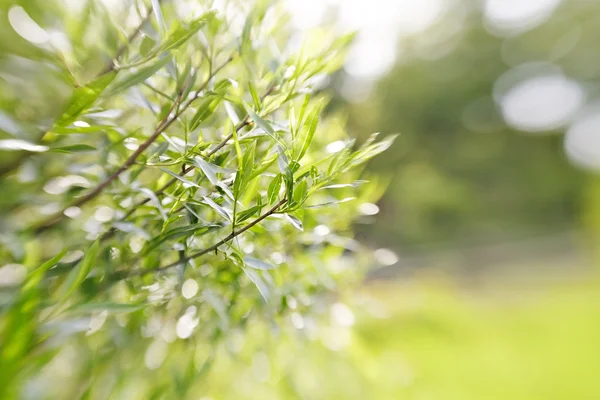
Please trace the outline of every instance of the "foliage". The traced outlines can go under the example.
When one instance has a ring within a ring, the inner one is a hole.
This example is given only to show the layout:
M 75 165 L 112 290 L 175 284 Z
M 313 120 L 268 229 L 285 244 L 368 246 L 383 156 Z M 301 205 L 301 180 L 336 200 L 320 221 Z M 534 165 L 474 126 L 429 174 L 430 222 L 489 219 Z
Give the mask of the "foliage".
M 352 36 L 336 37 L 330 31 L 319 31 L 302 46 L 296 46 L 279 4 L 228 1 L 222 9 L 195 2 L 126 1 L 107 8 L 99 1 L 28 1 L 15 5 L 1 4 L 0 17 L 11 22 L 0 27 L 0 104 L 1 188 L 4 195 L 0 205 L 2 283 L 0 303 L 0 398 L 187 398 L 193 385 L 210 368 L 220 341 L 245 332 L 261 320 L 277 326 L 290 307 L 308 310 L 322 290 L 354 276 L 354 257 L 339 257 L 360 248 L 347 234 L 359 201 L 373 201 L 381 193 L 377 186 L 363 185 L 361 165 L 390 146 L 391 139 L 377 140 L 376 135 L 359 147 L 346 138 L 339 119 L 319 120 L 326 98 L 312 95 L 320 78 L 339 67 Z M 56 363 L 65 353 L 76 354 L 68 365 L 68 384 L 57 384 Z M 343 144 L 334 151 L 326 145 L 333 141 Z M 332 234 L 312 230 L 319 224 Z
M 229 344 L 243 349 L 234 356 L 226 355 L 218 360 L 210 373 L 210 386 L 197 388 L 202 395 L 215 400 L 225 398 L 248 399 L 358 399 L 373 398 L 385 400 L 430 398 L 448 400 L 506 399 L 529 400 L 560 400 L 566 398 L 592 399 L 600 396 L 600 386 L 595 375 L 596 360 L 600 347 L 596 338 L 600 332 L 598 280 L 564 286 L 564 275 L 554 276 L 549 286 L 547 277 L 542 279 L 528 275 L 501 282 L 494 275 L 486 278 L 486 290 L 467 290 L 446 279 L 422 279 L 418 282 L 391 282 L 371 284 L 352 294 L 351 305 L 357 322 L 351 327 L 346 325 L 335 303 L 318 315 L 320 330 L 307 323 L 304 333 L 310 338 L 307 344 L 291 332 L 261 340 L 253 340 L 257 335 Z M 521 279 L 534 280 L 540 290 L 534 294 Z M 268 329 L 262 325 L 257 331 L 267 333 Z M 523 264 L 520 269 L 528 270 L 532 265 Z M 232 376 L 237 384 L 231 386 Z

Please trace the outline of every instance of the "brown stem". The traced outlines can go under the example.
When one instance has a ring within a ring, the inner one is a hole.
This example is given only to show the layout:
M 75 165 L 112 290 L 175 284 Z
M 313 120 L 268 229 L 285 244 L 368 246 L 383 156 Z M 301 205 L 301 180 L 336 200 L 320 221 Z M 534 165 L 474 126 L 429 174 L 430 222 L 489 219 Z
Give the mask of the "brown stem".
M 288 201 L 285 197 L 263 214 L 237 231 L 233 231 L 227 236 L 208 248 L 198 251 L 175 262 L 152 270 L 139 270 L 131 271 L 127 276 L 142 276 L 151 273 L 164 271 L 182 264 L 216 250 L 221 246 L 253 227 L 269 216 L 277 212 L 278 209 Z

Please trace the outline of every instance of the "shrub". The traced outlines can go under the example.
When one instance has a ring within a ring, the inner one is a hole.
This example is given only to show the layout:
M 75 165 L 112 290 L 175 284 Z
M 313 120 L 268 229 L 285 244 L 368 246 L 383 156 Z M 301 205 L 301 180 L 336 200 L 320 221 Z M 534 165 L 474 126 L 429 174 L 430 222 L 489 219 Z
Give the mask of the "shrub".
M 319 122 L 328 99 L 317 91 L 323 76 L 339 68 L 352 35 L 337 37 L 322 27 L 299 45 L 280 4 L 230 2 L 220 9 L 193 1 L 115 2 L 110 10 L 99 1 L 45 1 L 24 1 L 21 6 L 1 5 L 0 15 L 10 23 L 1 28 L 0 72 L 2 178 L 1 258 L 0 391 L 3 397 L 93 398 L 126 397 L 133 390 L 138 398 L 185 397 L 210 365 L 221 339 L 242 333 L 256 320 L 271 321 L 276 327 L 291 308 L 304 313 L 320 293 L 353 276 L 356 257 L 339 257 L 358 248 L 348 233 L 358 201 L 372 201 L 380 194 L 379 185 L 364 185 L 362 164 L 391 145 L 391 139 L 376 141 L 375 136 L 359 147 L 346 137 L 338 117 Z

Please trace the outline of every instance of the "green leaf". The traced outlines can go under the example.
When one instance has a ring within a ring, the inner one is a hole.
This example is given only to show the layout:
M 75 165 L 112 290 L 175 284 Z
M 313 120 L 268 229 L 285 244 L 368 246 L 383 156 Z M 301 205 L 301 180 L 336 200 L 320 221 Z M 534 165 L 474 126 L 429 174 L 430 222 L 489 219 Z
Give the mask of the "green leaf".
M 22 140 L 18 139 L 7 139 L 5 140 L 0 140 L 0 150 L 20 151 L 39 152 L 44 152 L 49 150 L 48 146 L 39 145 Z
M 226 93 L 227 89 L 231 87 L 232 85 L 231 79 L 222 79 L 215 84 L 212 90 L 212 92 L 217 93 L 223 95 Z
M 243 157 L 242 172 L 245 181 L 247 182 L 252 173 L 255 160 L 256 142 L 254 142 L 247 148 Z
M 222 182 L 217 182 L 217 184 L 215 186 L 219 189 L 232 200 L 235 200 L 235 196 L 234 195 L 231 191 L 227 185 Z
M 312 165 L 310 169 L 310 175 L 312 180 L 313 178 L 313 183 L 318 179 L 319 175 L 319 173 L 317 167 L 314 165 Z
M 110 96 L 117 94 L 129 88 L 145 81 L 161 69 L 171 60 L 171 56 L 165 56 L 157 60 L 151 65 L 125 75 L 116 80 L 106 92 L 105 95 Z
M 213 230 L 222 227 L 218 224 L 196 223 L 172 229 L 163 233 L 158 237 L 147 243 L 142 254 L 147 254 L 165 241 L 178 239 L 183 237 L 200 236 L 210 232 Z
M 246 268 L 242 268 L 244 272 L 248 277 L 252 281 L 259 291 L 265 302 L 268 302 L 270 297 L 270 291 L 268 287 L 260 276 L 257 272 Z
M 397 135 L 391 135 L 382 140 L 382 141 L 367 145 L 363 145 L 360 149 L 353 154 L 347 162 L 343 164 L 341 170 L 345 171 L 353 167 L 355 167 L 367 161 L 377 155 L 388 149 L 393 143 Z
M 189 126 L 189 131 L 193 131 L 204 121 L 213 114 L 216 109 L 222 100 L 222 98 L 215 96 L 209 96 L 200 103 L 197 111 L 190 121 Z
M 340 204 L 347 202 L 352 201 L 356 199 L 356 197 L 350 197 L 339 200 L 337 200 L 329 202 L 323 203 L 307 206 L 304 208 L 317 208 Z
M 307 195 L 308 189 L 308 185 L 306 180 L 305 179 L 300 182 L 300 183 L 296 185 L 293 196 L 294 201 L 299 205 L 301 205 L 305 200 Z
M 278 154 L 279 152 L 278 161 L 278 166 L 280 171 L 285 174 L 287 170 L 291 171 L 289 167 L 289 161 L 283 150 L 280 148 L 278 148 Z
M 269 270 L 277 268 L 277 266 L 271 264 L 255 258 L 246 256 L 243 260 L 245 265 L 246 265 L 252 268 L 260 270 Z
M 262 205 L 256 205 L 246 210 L 239 212 L 236 216 L 236 224 L 238 224 L 242 222 L 259 213 L 262 208 Z
M 148 36 L 144 36 L 140 45 L 140 54 L 145 57 L 146 56 L 150 53 L 156 44 L 155 40 Z
M 234 143 L 234 148 L 235 148 L 238 165 L 238 170 L 235 177 L 233 194 L 236 200 L 240 197 L 239 196 L 243 189 L 242 186 L 244 177 L 243 172 L 239 170 L 243 168 L 243 155 L 239 141 L 237 130 L 233 127 L 232 135 Z
M 62 115 L 55 123 L 55 127 L 62 127 L 70 124 L 76 120 L 79 116 L 93 105 L 109 84 L 113 81 L 116 76 L 116 71 L 112 71 L 101 76 L 83 87 L 78 87 L 74 92 Z
M 160 6 L 159 0 L 151 0 L 151 4 L 152 6 L 153 12 L 156 18 L 160 29 L 162 33 L 166 32 L 167 28 Z
M 162 205 L 160 201 L 156 195 L 153 191 L 147 188 L 140 188 L 139 190 L 148 196 L 153 204 L 158 210 L 162 218 L 165 222 L 167 218 L 166 213 L 162 207 Z
M 64 256 L 67 252 L 67 249 L 64 249 L 56 255 L 40 265 L 40 266 L 29 272 L 22 290 L 25 291 L 32 289 L 37 286 L 42 279 L 45 272 L 49 269 L 55 266 Z
M 313 140 L 316 129 L 318 124 L 319 118 L 322 108 L 322 104 L 321 102 L 314 106 L 312 110 L 309 114 L 307 118 L 307 122 L 301 130 L 299 138 L 300 148 L 296 160 L 301 160 L 306 153 L 310 146 Z
M 61 285 L 57 293 L 60 299 L 64 301 L 78 288 L 88 275 L 92 269 L 97 259 L 97 257 L 100 247 L 100 241 L 96 240 L 90 247 L 82 259 L 69 273 L 65 280 Z
M 215 185 L 219 182 L 216 176 L 216 170 L 212 164 L 208 163 L 201 157 L 197 156 L 192 159 L 192 163 L 201 169 L 211 183 L 211 184 Z
M 279 144 L 283 147 L 285 147 L 285 144 L 281 142 L 277 136 L 275 131 L 269 122 L 260 117 L 251 107 L 244 103 L 244 106 L 251 119 L 270 136 Z
M 198 32 L 206 23 L 210 18 L 214 17 L 214 12 L 208 12 L 199 18 L 190 23 L 188 27 L 180 26 L 176 27 L 168 36 L 167 40 L 165 42 L 160 48 L 161 51 L 171 50 L 179 47 L 183 44 Z
M 301 109 L 298 119 L 298 123 L 297 121 L 298 126 L 304 125 L 303 124 L 303 118 L 309 103 L 310 97 L 308 94 L 306 94 Z
M 237 113 L 236 109 L 234 107 L 231 102 L 227 101 L 225 101 L 225 108 L 227 113 L 233 124 L 237 126 L 240 122 L 240 118 Z
M 271 125 L 265 120 L 258 115 L 252 108 L 245 103 L 244 102 L 244 106 L 251 119 L 260 127 L 264 130 L 270 135 L 274 135 L 275 132 Z
M 212 208 L 218 213 L 225 218 L 230 221 L 232 221 L 232 218 L 229 212 L 215 202 L 211 199 L 203 195 L 203 199 L 206 204 Z
M 96 148 L 92 146 L 84 144 L 76 144 L 74 145 L 62 146 L 58 147 L 54 147 L 50 148 L 49 152 L 66 153 L 89 152 L 97 150 L 96 149 Z
M 293 198 L 294 184 L 294 178 L 293 173 L 288 167 L 285 172 L 284 179 L 284 180 L 286 187 L 286 196 L 288 200 L 292 200 Z
M 260 110 L 261 104 L 261 103 L 260 99 L 252 82 L 248 82 L 248 84 L 249 90 L 253 100 L 254 104 L 256 110 Z
M 351 160 L 350 149 L 349 151 L 349 145 L 347 147 L 337 153 L 332 159 L 328 168 L 327 175 L 331 177 L 335 174 L 340 172 L 341 168 L 347 161 Z
M 199 188 L 201 187 L 197 184 L 184 178 L 178 174 L 175 173 L 165 168 L 160 168 L 162 171 L 170 175 L 178 180 L 182 182 L 189 187 L 195 187 Z
M 303 231 L 303 225 L 301 221 L 293 215 L 285 213 L 287 214 L 284 214 L 286 219 L 296 228 L 301 231 Z
M 268 190 L 268 200 L 269 204 L 274 204 L 276 201 L 278 197 L 280 190 L 283 178 L 281 174 L 278 174 L 271 182 L 269 185 Z

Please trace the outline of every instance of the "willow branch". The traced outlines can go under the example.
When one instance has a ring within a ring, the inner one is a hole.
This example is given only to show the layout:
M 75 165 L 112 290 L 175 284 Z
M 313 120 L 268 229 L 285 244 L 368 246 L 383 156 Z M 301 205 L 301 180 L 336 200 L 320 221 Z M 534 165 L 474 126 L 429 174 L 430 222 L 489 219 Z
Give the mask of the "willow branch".
M 205 158 L 209 158 L 226 145 L 233 137 L 233 132 L 227 136 L 218 144 L 207 152 Z M 148 197 L 131 206 L 132 207 L 125 215 L 122 219 L 126 219 L 134 213 L 137 209 L 150 201 L 150 197 Z M 178 178 L 172 178 L 153 193 L 158 196 L 164 193 L 165 190 L 177 182 Z M 250 123 L 249 120 L 250 116 L 247 114 L 238 124 L 235 128 L 235 131 L 238 132 Z M 260 98 L 263 100 L 272 93 L 276 86 L 274 81 Z M 182 177 L 195 168 L 192 164 L 183 169 L 178 175 Z
M 233 55 L 226 60 L 226 61 L 213 71 L 196 92 L 194 96 L 183 105 L 179 109 L 170 119 L 169 117 L 182 100 L 182 97 L 185 90 L 181 91 L 164 118 L 160 121 L 152 135 L 134 151 L 121 167 L 120 167 L 92 190 L 85 195 L 80 197 L 46 220 L 42 222 L 33 228 L 34 233 L 39 233 L 51 227 L 62 220 L 65 216 L 63 211 L 70 207 L 79 207 L 95 198 L 120 175 L 132 166 L 140 155 L 194 102 L 199 96 L 201 91 L 204 90 L 214 76 L 223 68 L 233 60 Z
M 240 229 L 232 231 L 230 234 L 216 243 L 209 247 L 191 254 L 177 261 L 155 269 L 147 270 L 138 270 L 132 271 L 126 275 L 128 276 L 142 276 L 151 273 L 162 272 L 188 262 L 199 257 L 217 250 L 221 246 L 227 243 L 258 224 L 266 218 L 276 213 L 279 208 L 287 202 L 286 198 L 281 200 L 270 209 Z

